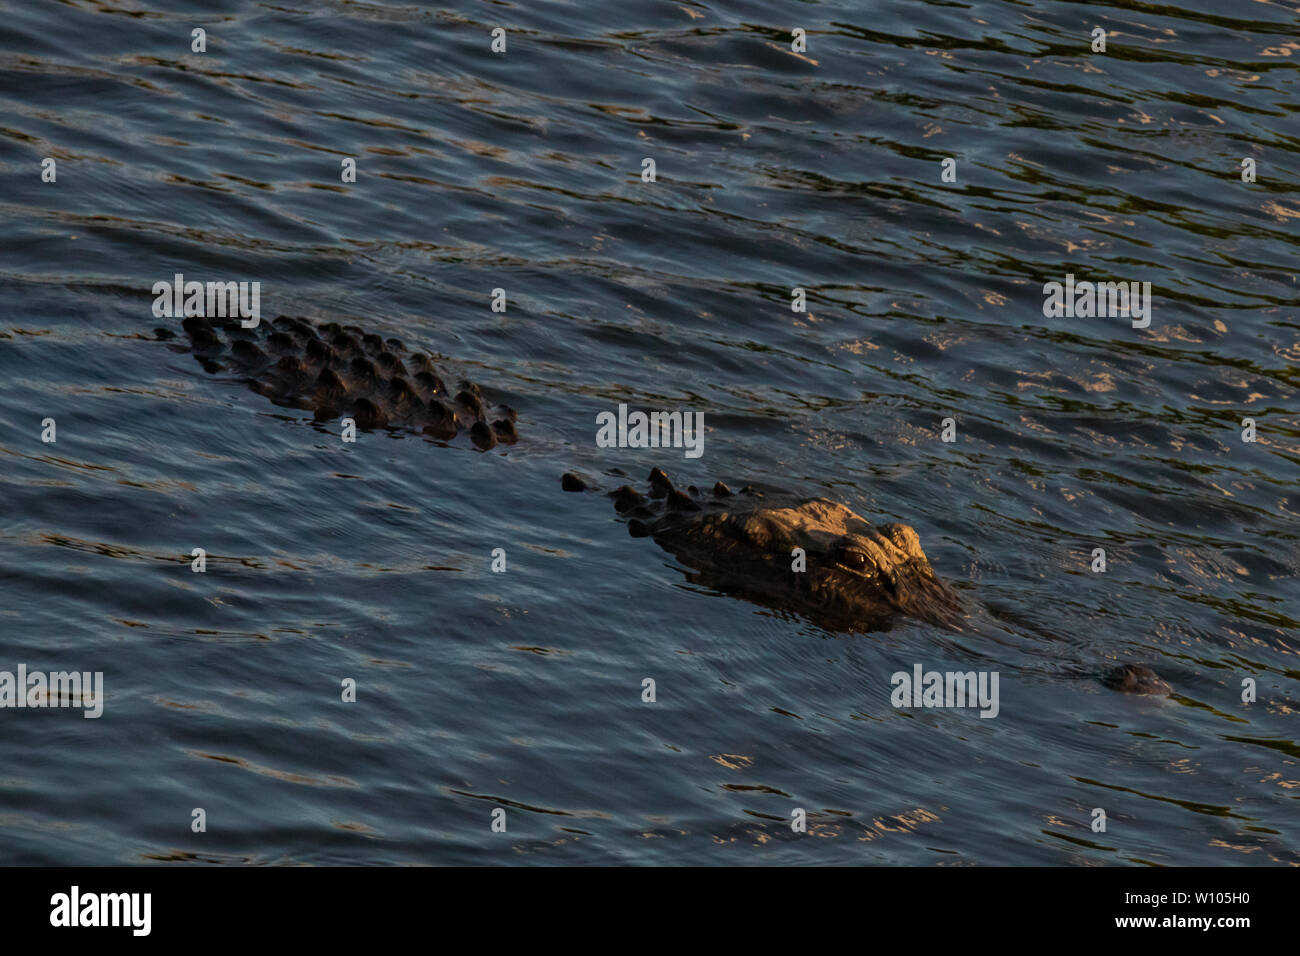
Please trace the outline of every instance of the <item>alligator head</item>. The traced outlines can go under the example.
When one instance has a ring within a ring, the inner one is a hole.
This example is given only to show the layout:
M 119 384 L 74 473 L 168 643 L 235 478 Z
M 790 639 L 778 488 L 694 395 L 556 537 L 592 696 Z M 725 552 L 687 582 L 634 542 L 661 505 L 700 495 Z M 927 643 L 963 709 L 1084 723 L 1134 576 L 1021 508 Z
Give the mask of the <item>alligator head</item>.
M 874 525 L 844 505 L 824 499 L 803 499 L 761 492 L 748 487 L 735 494 L 719 481 L 708 495 L 694 488 L 676 489 L 662 470 L 652 470 L 646 495 L 626 484 L 610 494 L 617 510 L 626 517 L 633 536 L 649 536 L 691 570 L 688 579 L 725 593 L 732 593 L 774 609 L 796 613 L 830 630 L 859 632 L 887 630 L 901 616 L 956 629 L 965 616 L 958 597 L 936 577 L 912 527 L 895 523 Z M 562 487 L 580 491 L 587 486 L 575 475 L 566 475 Z

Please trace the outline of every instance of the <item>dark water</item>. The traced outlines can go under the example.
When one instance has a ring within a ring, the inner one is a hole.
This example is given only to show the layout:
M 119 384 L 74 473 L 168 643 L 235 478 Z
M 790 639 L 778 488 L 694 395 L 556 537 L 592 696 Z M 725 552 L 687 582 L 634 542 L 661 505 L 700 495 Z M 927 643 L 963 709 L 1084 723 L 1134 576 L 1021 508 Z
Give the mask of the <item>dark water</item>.
M 98 721 L 73 710 L 0 710 L 0 859 L 6 862 L 1189 864 L 1300 864 L 1300 400 L 1299 11 L 1295 3 L 733 2 L 379 4 L 40 2 L 0 3 L 0 451 L 0 668 L 103 670 L 107 703 Z M 602 498 L 559 491 L 562 471 L 646 473 L 654 464 L 694 483 L 763 481 L 915 526 L 935 569 L 981 611 L 982 624 L 961 634 L 913 623 L 870 636 L 838 634 L 690 584 L 669 554 L 628 533 Z M 174 275 L 262 282 L 262 311 L 354 323 L 437 351 L 519 410 L 523 442 L 486 453 L 381 430 L 342 445 L 336 427 L 274 405 L 154 337 L 151 286 Z M 595 447 L 595 416 L 620 404 L 705 413 L 705 454 Z M 1000 673 L 1001 713 L 892 708 L 890 674 L 915 666 Z M 1043 284 L 1067 276 L 1152 283 L 1153 320 L 1044 317 Z M 1093 678 L 1115 662 L 1150 665 L 1176 689 L 1168 699 L 1118 694 Z M 1105 55 L 1088 49 L 1094 26 L 1110 32 Z M 506 54 L 488 50 L 494 26 L 508 28 Z M 807 836 L 788 827 L 794 807 L 809 811 Z M 192 548 L 208 550 L 207 574 L 189 571 Z M 207 28 L 207 53 L 189 52 L 193 27 Z M 339 181 L 344 157 L 359 160 L 356 184 Z M 358 681 L 358 703 L 340 703 L 342 679 Z M 493 808 L 507 808 L 507 833 L 490 832 Z M 808 30 L 807 53 L 790 51 L 794 26 Z M 1089 571 L 1093 548 L 1107 549 L 1107 573 Z M 808 290 L 808 312 L 790 310 L 793 287 Z M 943 158 L 957 158 L 957 182 L 940 182 Z M 508 572 L 490 572 L 492 549 L 506 549 Z M 190 832 L 193 808 L 207 810 L 207 833 Z M 642 158 L 656 159 L 658 182 L 641 182 Z

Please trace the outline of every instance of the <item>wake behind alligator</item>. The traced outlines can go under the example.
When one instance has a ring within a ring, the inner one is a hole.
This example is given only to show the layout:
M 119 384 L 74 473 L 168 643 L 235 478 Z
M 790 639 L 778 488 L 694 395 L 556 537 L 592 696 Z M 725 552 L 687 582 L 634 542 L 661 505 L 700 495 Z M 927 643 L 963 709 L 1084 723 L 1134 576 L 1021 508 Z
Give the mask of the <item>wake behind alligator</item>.
M 626 483 L 609 494 L 632 535 L 652 538 L 686 567 L 689 581 L 777 610 L 796 613 L 827 630 L 864 633 L 886 631 L 900 619 L 909 619 L 959 631 L 970 615 L 959 596 L 935 574 L 913 527 L 898 523 L 875 525 L 842 504 L 745 487 L 736 493 L 719 481 L 706 495 L 692 485 L 679 490 L 658 467 L 650 473 L 645 494 Z M 361 430 L 401 426 L 438 441 L 451 441 L 464 431 L 481 451 L 518 440 L 515 411 L 506 406 L 488 406 L 478 385 L 462 379 L 453 394 L 427 354 L 408 351 L 401 341 L 333 322 L 315 325 L 304 319 L 282 316 L 252 331 L 235 320 L 188 317 L 182 322 L 195 357 L 209 373 L 228 372 L 277 405 L 312 411 L 319 422 L 350 417 Z M 1143 665 L 1125 664 L 1099 676 L 1110 688 L 1134 694 L 1168 695 L 1171 687 Z M 592 484 L 570 471 L 561 478 L 562 489 L 573 492 L 595 490 Z

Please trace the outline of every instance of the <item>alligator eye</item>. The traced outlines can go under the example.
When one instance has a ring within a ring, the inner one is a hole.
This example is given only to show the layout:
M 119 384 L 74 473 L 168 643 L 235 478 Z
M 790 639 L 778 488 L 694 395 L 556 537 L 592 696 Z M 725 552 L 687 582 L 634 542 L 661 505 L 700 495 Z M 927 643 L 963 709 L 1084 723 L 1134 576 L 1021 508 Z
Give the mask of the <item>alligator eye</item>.
M 846 548 L 840 551 L 838 557 L 838 562 L 847 567 L 854 569 L 861 569 L 867 566 L 868 561 L 867 557 L 863 552 Z

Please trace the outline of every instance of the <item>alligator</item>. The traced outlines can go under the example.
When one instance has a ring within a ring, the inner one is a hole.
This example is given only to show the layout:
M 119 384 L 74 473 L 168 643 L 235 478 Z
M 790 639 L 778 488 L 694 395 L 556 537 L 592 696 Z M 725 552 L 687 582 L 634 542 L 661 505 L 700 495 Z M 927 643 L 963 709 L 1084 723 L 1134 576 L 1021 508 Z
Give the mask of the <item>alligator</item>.
M 913 528 L 901 523 L 873 524 L 842 504 L 822 498 L 802 498 L 749 485 L 735 493 L 720 481 L 706 494 L 693 486 L 677 488 L 662 469 L 654 468 L 649 475 L 645 494 L 627 483 L 608 493 L 633 537 L 649 537 L 686 567 L 689 581 L 783 612 L 793 611 L 827 630 L 847 633 L 880 632 L 905 618 L 960 632 L 970 615 L 961 598 L 936 576 Z M 317 324 L 285 315 L 251 330 L 236 320 L 191 317 L 182 322 L 195 358 L 211 373 L 229 372 L 277 405 L 313 411 L 319 422 L 350 416 L 360 429 L 405 428 L 445 443 L 465 430 L 480 451 L 518 440 L 515 411 L 506 406 L 488 406 L 478 386 L 464 379 L 453 396 L 427 354 L 408 351 L 400 341 L 333 322 Z M 1129 694 L 1168 696 L 1169 685 L 1142 665 L 1124 664 L 1100 676 L 1104 685 Z M 595 485 L 571 471 L 560 478 L 563 491 L 599 491 Z M 160 340 L 173 337 L 167 329 L 157 329 Z

